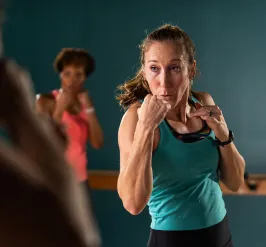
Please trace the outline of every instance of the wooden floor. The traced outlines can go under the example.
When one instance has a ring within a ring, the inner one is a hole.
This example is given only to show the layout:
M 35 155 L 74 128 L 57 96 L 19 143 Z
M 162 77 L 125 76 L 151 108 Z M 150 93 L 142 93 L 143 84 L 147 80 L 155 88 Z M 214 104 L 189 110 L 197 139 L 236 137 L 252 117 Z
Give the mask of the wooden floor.
M 116 190 L 117 182 L 117 180 L 119 172 L 117 171 L 95 170 L 91 170 L 88 172 L 89 182 L 92 189 L 101 190 Z M 255 195 L 259 196 L 266 195 L 266 175 L 262 174 L 261 175 L 255 174 L 249 174 L 249 179 L 257 184 L 257 188 L 258 189 L 254 190 L 249 189 L 245 182 L 238 192 L 232 192 L 227 189 L 226 186 L 221 183 L 220 184 L 222 190 L 225 195 Z

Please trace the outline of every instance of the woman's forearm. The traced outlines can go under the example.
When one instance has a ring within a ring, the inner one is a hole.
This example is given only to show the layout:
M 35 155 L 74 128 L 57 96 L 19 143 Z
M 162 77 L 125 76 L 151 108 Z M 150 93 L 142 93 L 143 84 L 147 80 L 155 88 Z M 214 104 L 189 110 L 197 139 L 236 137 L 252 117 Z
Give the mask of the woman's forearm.
M 54 112 L 50 109 L 49 105 L 47 105 L 43 102 L 41 102 L 40 97 L 37 99 L 36 106 L 37 115 L 45 121 L 49 121 L 53 128 L 56 134 L 62 142 L 65 148 L 68 142 L 68 139 L 64 129 L 64 127 L 61 123 L 61 122 L 63 111 L 58 111 L 58 109 L 55 109 Z M 60 114 L 58 113 L 61 112 Z
M 55 108 L 52 114 L 52 119 L 53 117 L 54 121 L 60 124 L 62 120 L 63 114 L 65 109 L 62 107 L 58 106 L 58 104 L 56 104 Z
M 87 121 L 89 125 L 89 140 L 91 144 L 94 148 L 98 149 L 102 147 L 104 143 L 104 137 L 102 128 L 95 113 L 95 112 L 89 114 L 88 115 Z
M 230 190 L 235 192 L 239 190 L 240 187 L 244 181 L 245 161 L 236 148 L 233 142 L 229 144 L 220 148 L 221 157 L 219 166 L 221 174 L 221 179 L 222 181 Z
M 120 173 L 118 180 L 118 192 L 121 199 L 126 210 L 135 215 L 140 213 L 145 207 L 150 197 L 152 190 L 153 179 L 152 174 L 152 165 L 151 167 L 153 145 L 154 135 L 154 131 L 146 128 L 142 124 L 138 123 L 136 129 L 134 139 L 132 146 L 132 150 L 126 163 Z

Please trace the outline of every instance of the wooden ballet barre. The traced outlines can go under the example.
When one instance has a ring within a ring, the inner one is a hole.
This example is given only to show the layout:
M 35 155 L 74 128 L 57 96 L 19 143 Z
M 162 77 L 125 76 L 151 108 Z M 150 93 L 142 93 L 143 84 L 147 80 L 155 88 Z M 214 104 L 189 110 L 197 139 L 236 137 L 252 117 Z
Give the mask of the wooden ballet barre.
M 88 178 L 90 187 L 95 190 L 111 190 L 113 191 L 117 189 L 117 181 L 119 173 L 119 171 L 101 170 L 89 170 L 88 173 Z M 227 189 L 225 185 L 221 182 L 220 181 L 220 185 L 224 195 L 259 195 L 261 196 L 266 195 L 266 174 L 250 174 L 248 179 L 252 179 L 257 182 L 257 186 L 256 190 L 253 190 L 249 189 L 245 182 L 238 192 L 232 192 Z
M 261 179 L 256 180 L 255 178 L 256 186 L 258 188 L 254 189 L 250 189 L 247 185 L 247 183 L 244 183 L 238 191 L 239 192 L 233 192 L 227 189 L 225 185 L 224 184 L 220 182 L 220 185 L 224 195 L 240 195 L 238 196 L 245 195 L 253 195 L 262 196 L 266 196 L 266 179 L 263 180 Z
M 119 171 L 98 170 L 89 170 L 88 172 L 88 176 L 89 184 L 92 189 L 101 190 L 116 190 L 117 188 L 117 181 L 119 173 Z

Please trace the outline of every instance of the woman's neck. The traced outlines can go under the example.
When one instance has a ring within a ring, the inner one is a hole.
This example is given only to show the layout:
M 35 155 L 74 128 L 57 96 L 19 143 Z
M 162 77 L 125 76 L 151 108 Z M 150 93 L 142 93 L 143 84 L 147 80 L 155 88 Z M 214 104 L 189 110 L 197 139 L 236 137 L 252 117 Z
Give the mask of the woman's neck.
M 188 99 L 185 101 L 180 101 L 175 108 L 171 109 L 167 114 L 165 119 L 177 122 L 181 122 L 185 124 L 187 122 L 191 112 L 193 111 L 193 107 L 189 104 L 189 100 Z

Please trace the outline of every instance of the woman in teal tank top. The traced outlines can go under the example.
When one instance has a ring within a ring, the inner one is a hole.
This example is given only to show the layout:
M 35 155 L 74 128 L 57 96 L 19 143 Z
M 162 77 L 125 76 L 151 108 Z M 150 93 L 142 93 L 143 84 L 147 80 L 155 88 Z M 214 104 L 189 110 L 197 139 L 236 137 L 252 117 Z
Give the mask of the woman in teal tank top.
M 118 138 L 120 153 L 120 174 L 118 180 L 118 193 L 126 210 L 134 215 L 140 214 L 147 204 L 151 217 L 149 247 L 186 247 L 202 245 L 206 247 L 229 247 L 233 246 L 231 235 L 228 225 L 225 206 L 219 184 L 220 179 L 231 191 L 237 191 L 243 182 L 244 178 L 245 161 L 238 151 L 233 142 L 233 132 L 229 130 L 221 111 L 208 93 L 192 91 L 191 86 L 196 73 L 195 48 L 193 43 L 186 33 L 177 26 L 164 25 L 148 35 L 141 45 L 141 67 L 135 77 L 119 87 L 122 92 L 117 98 L 122 106 L 127 110 L 122 119 L 119 129 Z

